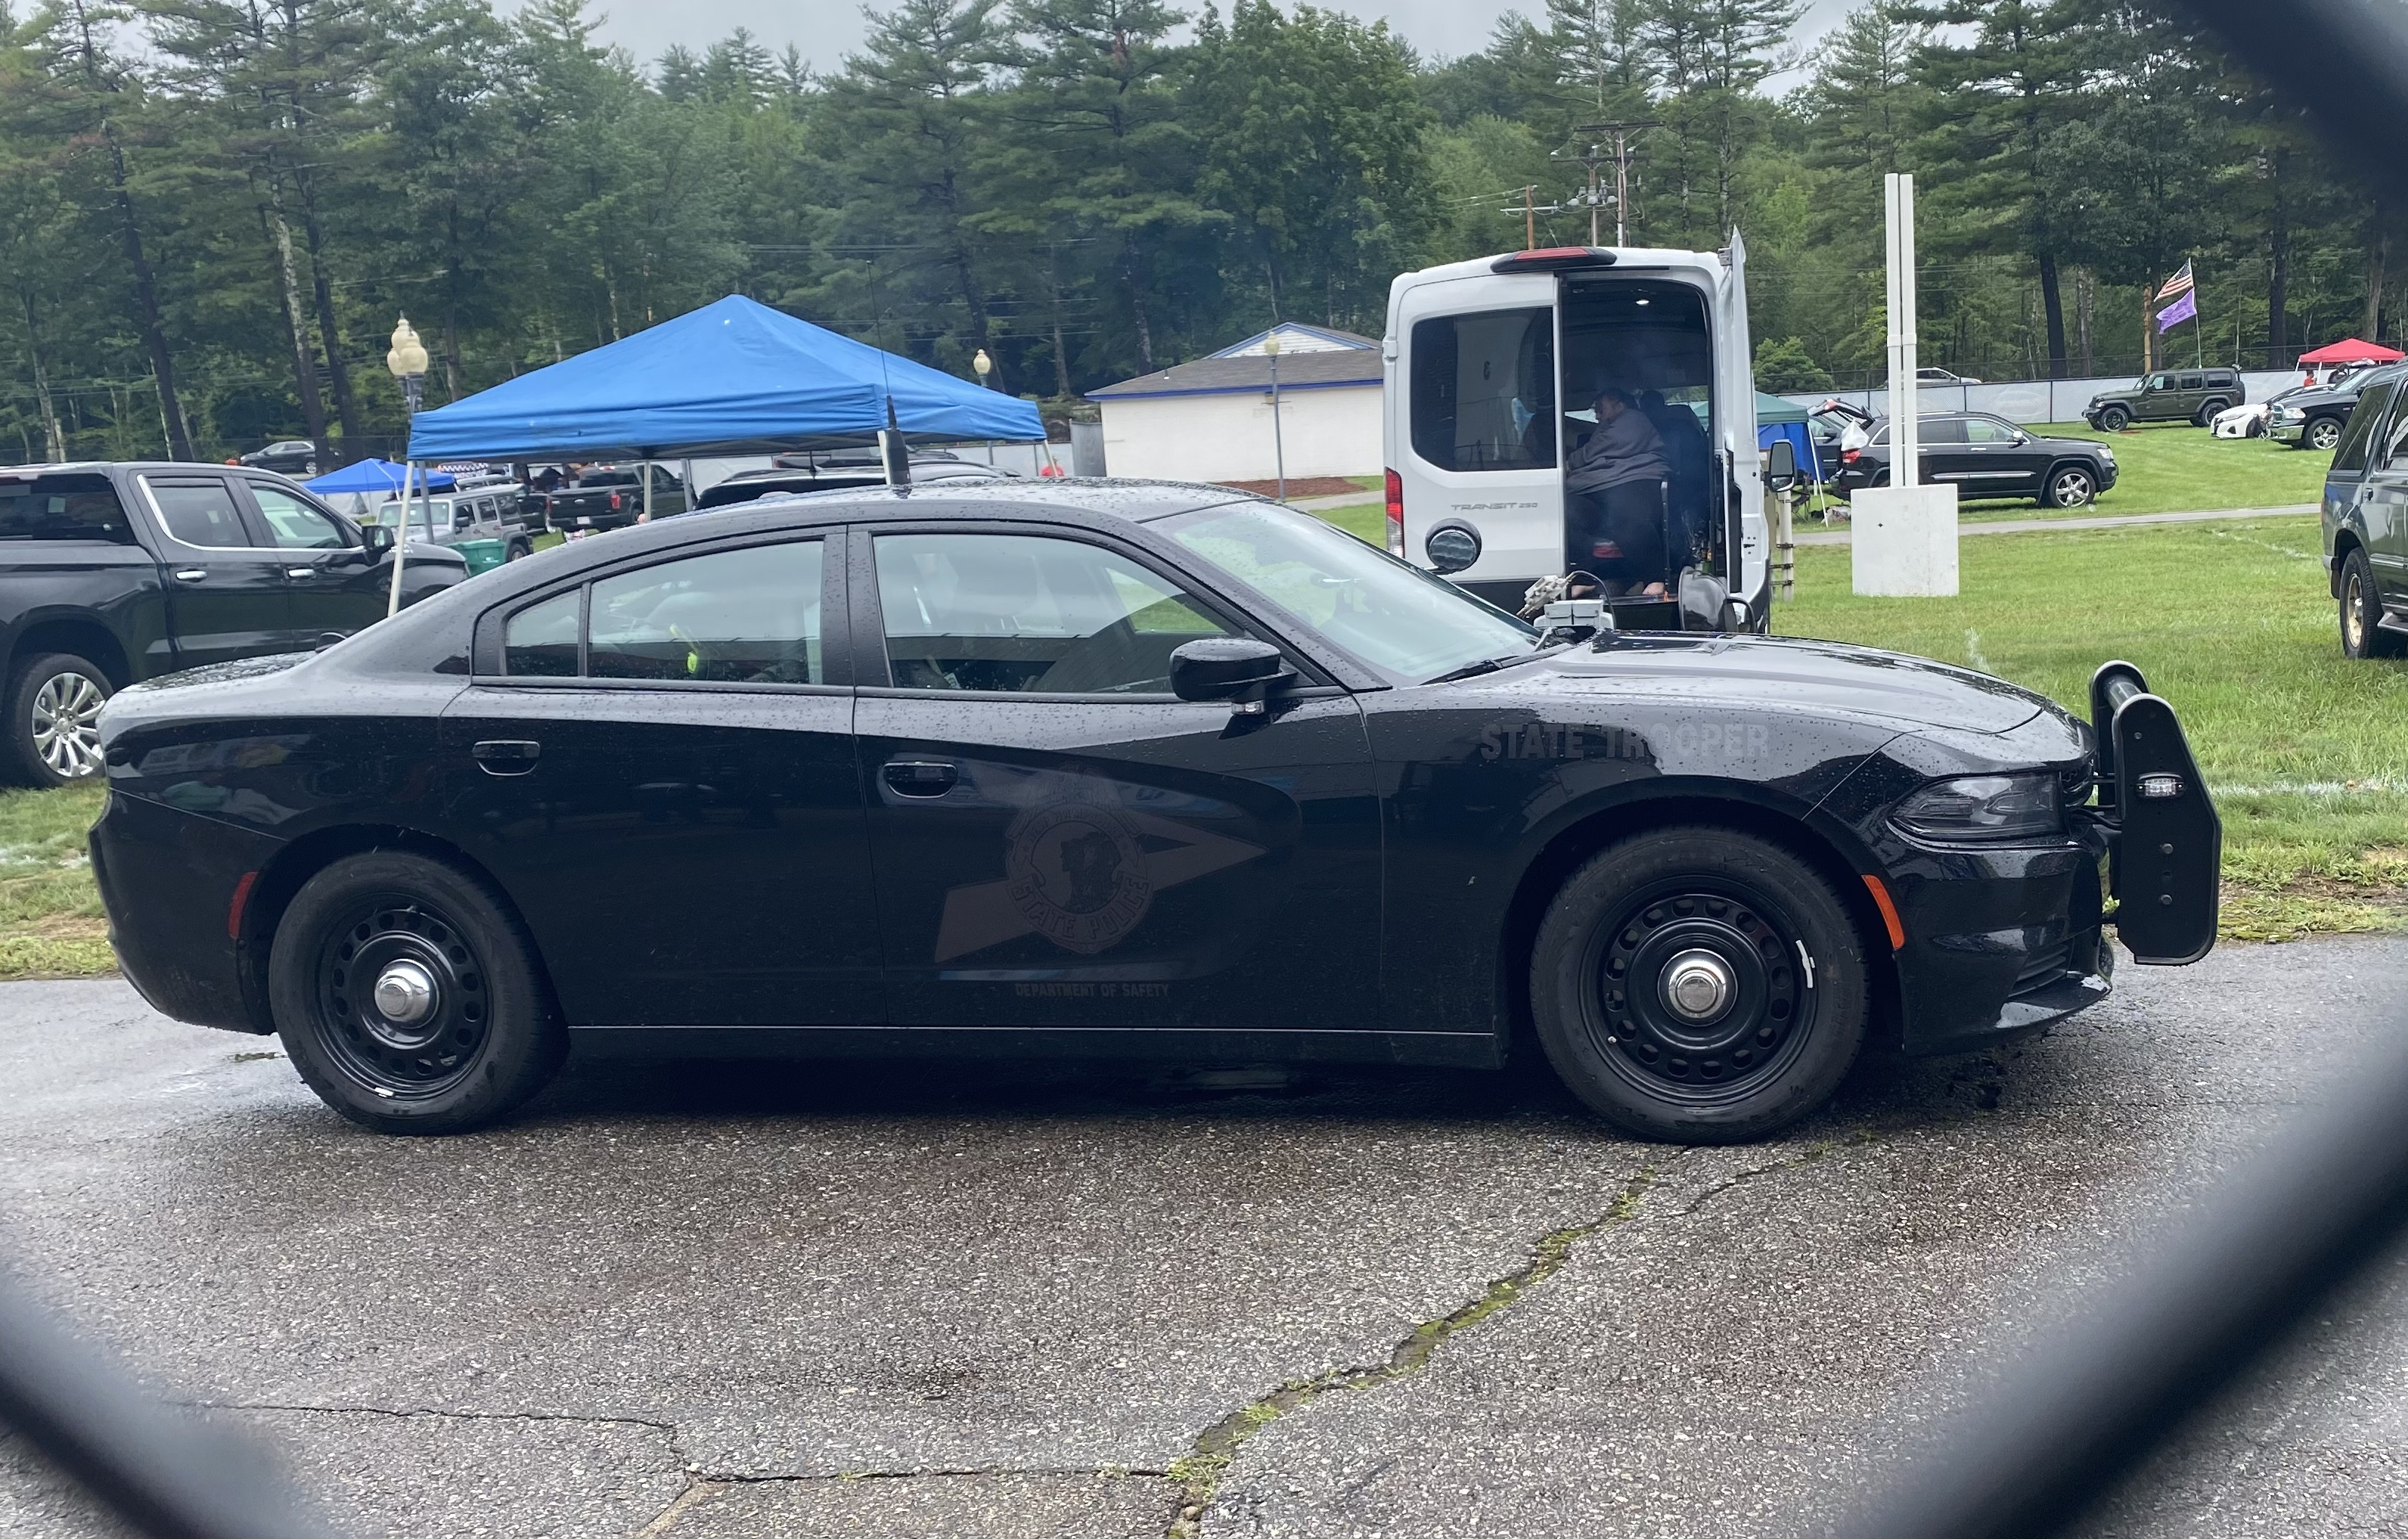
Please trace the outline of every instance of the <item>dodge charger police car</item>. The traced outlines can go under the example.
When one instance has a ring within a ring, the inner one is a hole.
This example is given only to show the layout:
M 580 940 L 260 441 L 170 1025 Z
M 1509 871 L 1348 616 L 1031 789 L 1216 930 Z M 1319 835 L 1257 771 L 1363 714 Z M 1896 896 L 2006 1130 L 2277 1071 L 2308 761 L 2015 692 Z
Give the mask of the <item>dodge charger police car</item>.
M 899 488 L 779 498 L 608 534 L 505 567 L 322 653 L 226 665 L 124 690 L 101 717 L 109 798 L 91 845 L 123 971 L 159 1010 L 199 1025 L 280 1036 L 300 1073 L 335 1110 L 375 1129 L 437 1132 L 490 1123 L 541 1087 L 569 1046 L 692 1055 L 1049 1052 L 1496 1066 L 1527 1039 L 1597 1112 L 1640 1135 L 1694 1142 L 1761 1137 L 1815 1109 L 1870 1041 L 1935 1053 L 1985 1047 L 2081 1010 L 2110 988 L 2109 897 L 2125 947 L 2144 963 L 2196 960 L 2214 939 L 2218 825 L 2172 712 L 2123 664 L 2100 669 L 2088 723 L 2000 680 L 1881 650 L 1744 635 L 1541 630 L 1314 519 L 1221 487 L 1072 482 Z

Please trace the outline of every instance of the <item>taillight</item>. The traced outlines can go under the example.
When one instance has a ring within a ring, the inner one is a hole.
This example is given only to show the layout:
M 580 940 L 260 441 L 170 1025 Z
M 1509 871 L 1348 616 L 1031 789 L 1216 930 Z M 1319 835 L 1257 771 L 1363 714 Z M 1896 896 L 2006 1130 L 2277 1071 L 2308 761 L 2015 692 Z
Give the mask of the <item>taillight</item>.
M 611 511 L 621 511 L 623 505 L 621 494 L 615 492 L 609 494 L 609 507 Z
M 1384 472 L 1384 486 L 1387 549 L 1391 554 L 1402 558 L 1405 554 L 1403 520 L 1404 516 L 1401 476 L 1392 468 Z
M 1862 451 L 1856 449 L 1847 449 L 1841 452 L 1840 462 L 1844 465 L 1852 465 L 1859 459 Z

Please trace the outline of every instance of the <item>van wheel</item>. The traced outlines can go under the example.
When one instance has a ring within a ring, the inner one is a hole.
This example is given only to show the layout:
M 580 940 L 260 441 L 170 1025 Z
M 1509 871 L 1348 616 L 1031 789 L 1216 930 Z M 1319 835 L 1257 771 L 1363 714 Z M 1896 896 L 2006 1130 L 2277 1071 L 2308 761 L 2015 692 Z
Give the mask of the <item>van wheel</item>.
M 2408 653 L 2408 638 L 2381 628 L 2383 608 L 2370 560 L 2363 548 L 2353 548 L 2344 562 L 2338 601 L 2341 636 L 2344 656 L 2354 659 L 2390 658 Z
M 84 782 L 101 773 L 103 765 L 97 719 L 113 688 L 106 673 L 86 658 L 74 654 L 55 654 L 36 655 L 18 667 L 5 693 L 8 713 L 7 755 L 19 780 L 43 788 Z
M 2329 417 L 2320 417 L 2308 424 L 2302 439 L 2309 448 L 2321 452 L 2329 452 L 2334 449 L 2342 437 L 2343 428 L 2341 422 Z
M 519 1106 L 549 1082 L 566 1054 L 566 1033 L 549 1009 L 523 928 L 483 883 L 443 862 L 406 852 L 373 852 L 338 860 L 312 876 L 297 893 L 274 931 L 268 967 L 270 1007 L 286 1051 L 306 1082 L 334 1111 L 371 1130 L 405 1134 L 456 1133 L 494 1123 Z
M 1546 1056 L 1568 1086 L 1595 1112 L 1637 1136 L 1677 1143 L 1733 1143 L 1766 1137 L 1816 1110 L 1857 1057 L 1867 1028 L 1868 963 L 1841 898 L 1819 875 L 1785 851 L 1753 837 L 1719 828 L 1683 826 L 1638 835 L 1593 856 L 1561 888 L 1541 926 L 1532 955 L 1530 987 L 1534 1024 Z
M 2111 405 L 2100 411 L 2097 425 L 2100 431 L 2111 433 L 2122 433 L 2130 424 L 2130 415 L 2127 409 L 2119 405 Z

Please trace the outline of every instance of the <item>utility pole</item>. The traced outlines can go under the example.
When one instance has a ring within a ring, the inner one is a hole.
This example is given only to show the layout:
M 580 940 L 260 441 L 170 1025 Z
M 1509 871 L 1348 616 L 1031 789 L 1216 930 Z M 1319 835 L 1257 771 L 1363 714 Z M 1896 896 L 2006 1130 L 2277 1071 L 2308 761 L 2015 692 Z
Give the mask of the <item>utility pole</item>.
M 1524 200 L 1520 206 L 1510 206 L 1500 211 L 1509 215 L 1519 215 L 1524 218 L 1526 228 L 1526 250 L 1535 250 L 1535 213 L 1540 212 L 1555 212 L 1563 210 L 1564 205 L 1535 205 L 1536 185 L 1532 184 L 1519 190 Z
M 1658 125 L 1655 120 L 1578 125 L 1573 132 L 1579 138 L 1588 141 L 1585 151 L 1575 154 L 1556 151 L 1556 158 L 1570 159 L 1583 165 L 1586 174 L 1586 193 L 1578 199 L 1590 210 L 1590 245 L 1600 244 L 1600 207 L 1610 204 L 1615 209 L 1615 246 L 1627 246 L 1633 152 L 1630 140 L 1637 132 Z M 1601 167 L 1613 167 L 1613 192 L 1603 193 L 1599 185 Z

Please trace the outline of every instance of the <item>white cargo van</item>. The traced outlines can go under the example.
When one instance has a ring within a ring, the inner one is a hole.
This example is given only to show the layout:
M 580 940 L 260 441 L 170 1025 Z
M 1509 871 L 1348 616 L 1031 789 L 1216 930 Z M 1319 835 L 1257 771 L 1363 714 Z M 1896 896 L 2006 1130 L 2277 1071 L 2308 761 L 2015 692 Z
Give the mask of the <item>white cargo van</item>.
M 1633 606 L 1641 626 L 1764 630 L 1769 618 L 1768 526 L 1759 456 L 1742 241 L 1736 231 L 1722 252 L 1577 247 L 1520 252 L 1404 274 L 1393 281 L 1383 344 L 1387 536 L 1390 550 L 1511 611 L 1535 578 L 1589 568 L 1590 510 L 1564 490 L 1565 458 L 1596 425 L 1591 402 L 1608 386 L 1634 396 L 1677 445 L 1660 493 L 1669 557 L 1663 582 L 1677 596 L 1684 568 L 1713 582 L 1721 614 L 1707 620 L 1693 600 L 1686 622 L 1669 606 Z M 1697 430 L 1670 411 L 1693 413 Z

